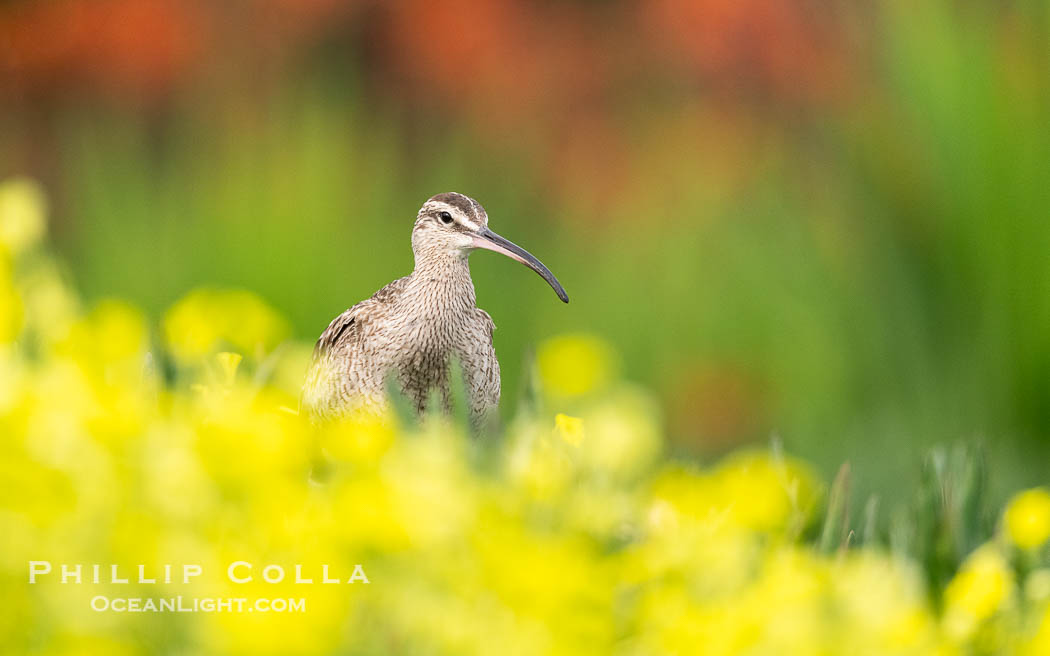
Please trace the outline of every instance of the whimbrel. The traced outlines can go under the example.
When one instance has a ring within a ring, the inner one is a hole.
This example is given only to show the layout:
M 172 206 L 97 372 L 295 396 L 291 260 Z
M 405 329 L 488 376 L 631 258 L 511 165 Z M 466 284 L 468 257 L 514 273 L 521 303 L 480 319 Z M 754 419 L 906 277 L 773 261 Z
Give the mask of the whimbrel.
M 420 413 L 425 412 L 430 398 L 439 398 L 447 412 L 451 407 L 450 376 L 452 360 L 458 361 L 463 376 L 472 423 L 478 427 L 498 404 L 500 395 L 500 370 L 492 339 L 494 324 L 487 312 L 476 307 L 475 291 L 469 271 L 468 255 L 478 247 L 501 253 L 531 268 L 547 281 L 562 301 L 568 303 L 568 295 L 551 271 L 530 253 L 488 229 L 488 214 L 477 201 L 459 193 L 442 193 L 427 200 L 417 214 L 411 238 L 415 261 L 414 272 L 385 286 L 368 299 L 358 303 L 335 318 L 319 338 L 303 391 L 302 406 L 315 420 L 342 415 L 354 409 L 377 410 L 383 406 L 387 380 L 394 376 L 401 390 Z

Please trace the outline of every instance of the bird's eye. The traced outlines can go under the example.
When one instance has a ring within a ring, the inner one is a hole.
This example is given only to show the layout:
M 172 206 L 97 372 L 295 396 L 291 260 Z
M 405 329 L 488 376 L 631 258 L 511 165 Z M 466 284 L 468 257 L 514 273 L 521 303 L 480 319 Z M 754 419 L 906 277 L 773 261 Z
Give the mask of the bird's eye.
M 453 222 L 453 218 L 451 214 L 447 211 L 443 211 L 439 213 L 440 220 L 445 224 L 450 224 Z

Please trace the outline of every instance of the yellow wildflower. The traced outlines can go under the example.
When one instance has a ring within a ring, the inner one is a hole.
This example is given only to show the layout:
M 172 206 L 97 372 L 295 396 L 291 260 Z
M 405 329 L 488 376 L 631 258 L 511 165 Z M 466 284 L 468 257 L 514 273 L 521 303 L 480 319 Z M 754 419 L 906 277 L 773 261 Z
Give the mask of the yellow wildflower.
M 125 302 L 110 299 L 101 301 L 85 316 L 74 321 L 64 339 L 56 345 L 56 351 L 84 364 L 92 364 L 100 371 L 122 364 L 130 364 L 136 369 L 141 368 L 143 355 L 147 349 L 148 332 L 146 319 L 139 309 Z
M 392 446 L 397 438 L 397 426 L 392 412 L 378 413 L 360 409 L 336 421 L 332 421 L 322 425 L 318 431 L 318 445 L 323 449 L 323 453 L 333 460 L 335 464 L 350 463 L 360 467 L 375 465 Z
M 583 416 L 587 431 L 587 440 L 581 444 L 581 454 L 583 462 L 592 469 L 620 479 L 631 479 L 647 471 L 660 452 L 662 446 L 658 410 L 647 395 L 628 387 L 620 387 L 589 407 Z
M 21 299 L 14 286 L 8 260 L 0 249 L 0 344 L 8 343 L 15 340 L 20 334 L 23 321 L 23 307 Z
M 1040 568 L 1032 571 L 1025 577 L 1024 592 L 1027 601 L 1034 603 L 1042 603 L 1050 600 L 1050 569 Z
M 929 653 L 936 636 L 936 626 L 927 603 L 919 571 L 907 561 L 892 559 L 874 550 L 849 550 L 834 563 L 831 581 L 834 590 L 835 608 L 839 619 L 841 635 L 835 639 L 843 654 L 872 654 Z
M 46 198 L 39 184 L 28 178 L 13 178 L 0 183 L 0 247 L 16 254 L 23 251 L 36 244 L 44 234 L 46 225 L 47 203 Z
M 284 319 L 258 296 L 243 290 L 200 289 L 191 292 L 169 309 L 164 319 L 163 327 L 166 340 L 176 358 L 186 363 L 196 361 L 223 347 L 230 347 L 249 356 L 262 356 L 269 352 L 288 336 L 290 330 Z
M 20 268 L 16 281 L 24 306 L 24 331 L 31 333 L 43 344 L 52 345 L 67 338 L 73 325 L 81 315 L 81 302 L 68 283 L 59 263 L 46 258 L 33 258 L 29 266 Z
M 219 368 L 220 383 L 228 386 L 233 384 L 239 366 L 243 359 L 243 356 L 237 353 L 225 352 L 220 352 L 216 357 L 216 363 Z
M 1012 542 L 1023 549 L 1033 549 L 1045 543 L 1050 536 L 1050 492 L 1043 488 L 1036 488 L 1019 493 L 1012 498 L 1005 509 L 1003 521 L 1006 534 Z
M 774 531 L 790 527 L 800 530 L 809 519 L 820 494 L 815 475 L 806 464 L 792 459 L 778 458 L 767 452 L 741 452 L 725 459 L 714 472 L 714 488 L 719 506 L 729 510 L 729 521 L 748 529 L 759 531 Z
M 583 420 L 579 418 L 566 415 L 562 413 L 558 413 L 555 417 L 555 434 L 559 436 L 564 441 L 574 446 L 578 446 L 582 443 L 584 436 Z
M 541 380 L 545 389 L 559 396 L 572 397 L 584 395 L 596 391 L 602 387 L 613 377 L 616 367 L 612 350 L 605 341 L 591 335 L 565 335 L 545 340 L 538 349 L 537 360 Z
M 1014 584 L 1013 574 L 1001 553 L 992 544 L 986 544 L 978 549 L 966 559 L 956 576 L 950 581 L 944 592 L 945 608 L 944 616 L 945 626 L 949 634 L 957 638 L 969 638 L 981 624 L 998 612 L 1010 595 Z
M 1047 606 L 1041 614 L 1040 622 L 1033 636 L 1024 644 L 1020 653 L 1026 656 L 1044 656 L 1050 652 L 1050 606 Z
M 577 463 L 567 444 L 562 440 L 552 438 L 549 428 L 538 422 L 521 422 L 512 428 L 511 433 L 510 445 L 505 454 L 508 477 L 532 498 L 539 500 L 550 500 L 561 497 L 574 479 L 577 472 Z
M 25 384 L 26 374 L 26 366 L 15 347 L 9 345 L 0 347 L 0 415 L 7 413 L 19 402 Z

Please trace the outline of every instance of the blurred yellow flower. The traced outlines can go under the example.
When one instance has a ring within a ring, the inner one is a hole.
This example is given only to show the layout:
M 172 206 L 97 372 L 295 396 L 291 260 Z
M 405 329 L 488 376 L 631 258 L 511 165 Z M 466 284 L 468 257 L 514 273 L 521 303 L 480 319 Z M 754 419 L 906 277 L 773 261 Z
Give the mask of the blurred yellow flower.
M 682 523 L 702 523 L 728 531 L 760 533 L 776 536 L 797 537 L 813 518 L 813 510 L 820 497 L 820 488 L 812 471 L 802 463 L 759 452 L 742 452 L 728 457 L 713 470 L 707 472 L 677 465 L 666 466 L 652 479 L 652 505 L 650 519 L 658 523 L 653 528 L 678 530 Z
M 1037 629 L 1030 639 L 1023 643 L 1020 653 L 1024 656 L 1045 656 L 1050 653 L 1050 604 L 1043 609 Z
M 198 289 L 189 293 L 170 308 L 164 317 L 163 331 L 166 342 L 177 359 L 185 363 L 192 363 L 224 347 L 230 347 L 247 356 L 258 358 L 270 352 L 289 335 L 290 330 L 284 319 L 257 295 L 241 290 Z
M 821 495 L 816 476 L 810 467 L 801 461 L 776 456 L 770 452 L 746 451 L 726 457 L 714 472 L 714 493 L 720 506 L 731 509 L 731 521 L 751 530 L 764 531 L 775 531 L 791 526 L 799 532 L 811 518 L 813 510 Z
M 537 354 L 537 362 L 541 381 L 545 389 L 558 396 L 573 397 L 592 393 L 602 388 L 615 375 L 616 365 L 616 358 L 609 344 L 596 336 L 578 334 L 553 337 L 540 344 Z
M 562 439 L 551 435 L 549 424 L 545 426 L 538 421 L 523 421 L 511 427 L 510 445 L 505 454 L 507 477 L 533 500 L 551 501 L 562 497 L 578 473 L 578 464 L 568 444 Z
M 1006 560 L 994 545 L 987 544 L 979 548 L 966 559 L 959 571 L 946 587 L 944 594 L 945 609 L 944 614 L 945 627 L 949 634 L 960 640 L 971 636 L 982 623 L 997 613 L 1012 593 L 1014 582 L 1013 575 Z
M 1036 488 L 1016 494 L 1009 502 L 1004 512 L 1003 521 L 1006 534 L 1012 542 L 1022 549 L 1033 549 L 1044 544 L 1050 536 L 1050 492 L 1043 488 Z
M 8 345 L 0 345 L 0 416 L 10 412 L 20 400 L 20 396 L 24 392 L 26 368 L 22 358 L 15 347 Z
M 842 653 L 880 655 L 906 653 L 930 653 L 937 637 L 935 619 L 928 604 L 919 570 L 910 563 L 899 559 L 893 559 L 874 550 L 851 550 L 833 564 L 831 580 L 836 601 L 835 607 L 841 621 L 841 637 L 838 643 L 842 648 Z
M 47 201 L 43 190 L 38 183 L 28 178 L 18 177 L 0 182 L 0 250 L 5 250 L 17 254 L 33 246 L 43 237 L 46 227 Z
M 9 259 L 1 249 L 0 252 L 0 344 L 10 343 L 15 340 L 21 332 L 23 320 L 23 306 L 19 295 L 14 286 Z
M 324 454 L 332 459 L 336 465 L 347 463 L 360 467 L 374 467 L 378 464 L 382 456 L 390 450 L 397 438 L 397 425 L 391 412 L 384 414 L 361 410 L 347 414 L 338 420 L 332 421 L 318 427 L 318 443 Z
M 218 367 L 220 379 L 220 383 L 227 386 L 233 384 L 239 366 L 243 359 L 242 355 L 238 353 L 225 352 L 221 352 L 216 355 L 216 362 Z
M 82 312 L 80 300 L 67 282 L 59 263 L 49 258 L 33 258 L 29 266 L 21 268 L 18 273 L 17 284 L 24 306 L 24 330 L 32 334 L 44 345 L 53 345 L 67 338 L 72 325 L 80 317 Z
M 56 346 L 57 352 L 83 363 L 90 363 L 101 371 L 108 367 L 123 364 L 130 364 L 137 369 L 143 365 L 141 359 L 148 347 L 148 331 L 146 318 L 138 308 L 119 300 L 109 299 L 100 302 L 86 315 L 73 322 L 67 335 Z
M 1025 578 L 1024 585 L 1024 593 L 1027 600 L 1037 604 L 1050 601 L 1050 569 L 1044 568 L 1039 568 L 1029 572 Z
M 564 441 L 574 446 L 578 446 L 582 443 L 584 436 L 583 420 L 579 418 L 566 415 L 562 413 L 558 413 L 555 417 L 555 432 Z
M 660 454 L 662 442 L 659 412 L 656 405 L 648 395 L 632 387 L 621 385 L 587 406 L 582 414 L 588 437 L 581 445 L 581 457 L 585 465 L 594 471 L 618 479 L 631 479 L 648 472 L 652 464 Z

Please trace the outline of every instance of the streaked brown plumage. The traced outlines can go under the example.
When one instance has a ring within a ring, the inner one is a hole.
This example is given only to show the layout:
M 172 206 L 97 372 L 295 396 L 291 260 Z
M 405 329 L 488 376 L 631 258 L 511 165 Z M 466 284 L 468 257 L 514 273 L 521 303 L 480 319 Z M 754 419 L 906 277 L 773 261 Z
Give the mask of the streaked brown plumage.
M 497 407 L 500 395 L 500 372 L 492 341 L 494 324 L 490 316 L 478 307 L 467 258 L 476 247 L 503 253 L 529 266 L 547 280 L 564 302 L 569 302 L 564 290 L 550 271 L 530 254 L 489 230 L 487 213 L 477 201 L 457 193 L 443 193 L 429 199 L 418 212 L 412 234 L 415 269 L 409 276 L 396 280 L 335 318 L 318 340 L 301 399 L 305 412 L 318 419 L 341 415 L 353 409 L 376 410 L 382 407 L 388 378 L 392 376 L 420 413 L 426 411 L 427 401 L 436 393 L 447 411 L 451 404 L 449 375 L 453 358 L 462 368 L 472 422 L 478 425 Z

